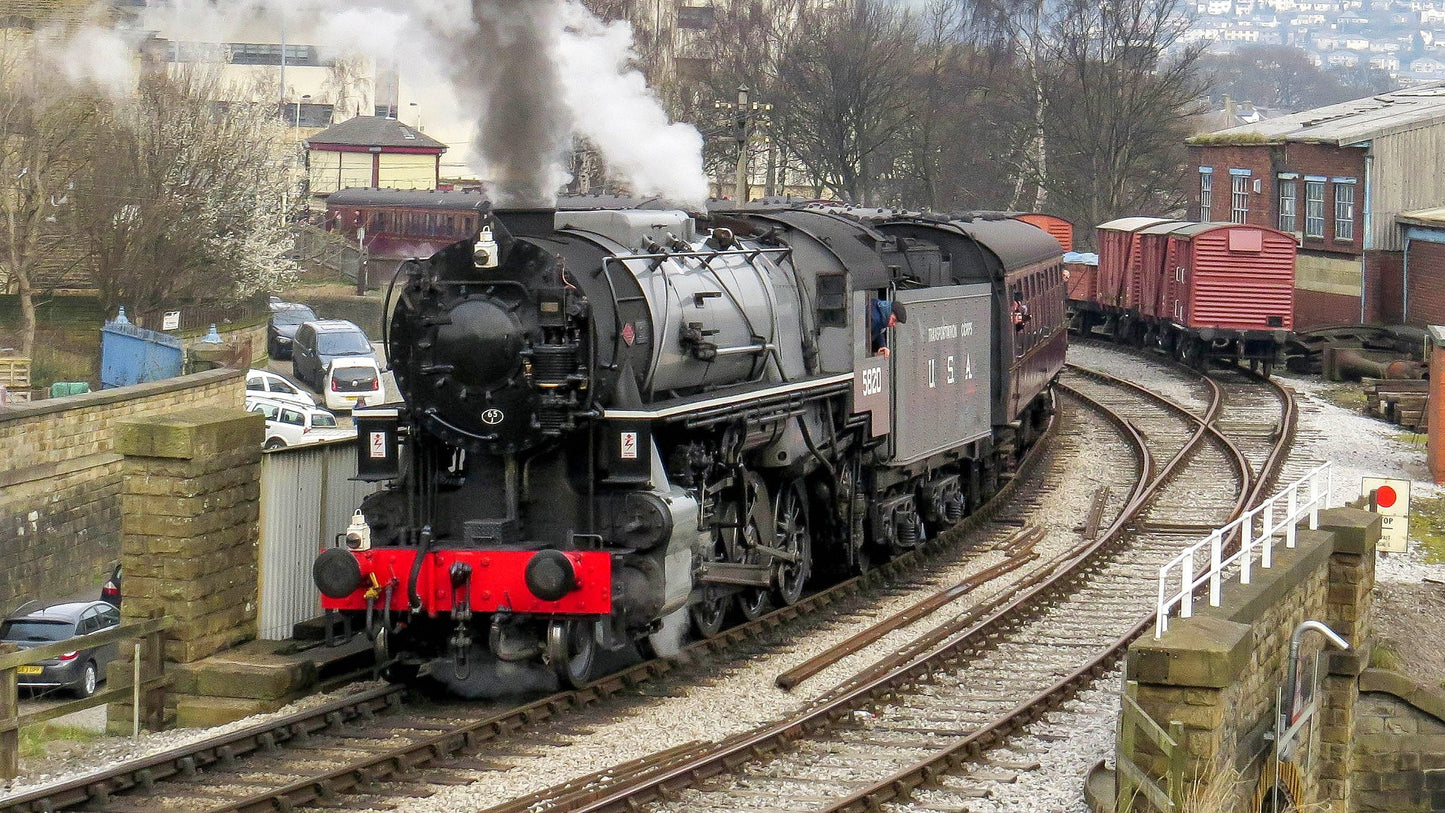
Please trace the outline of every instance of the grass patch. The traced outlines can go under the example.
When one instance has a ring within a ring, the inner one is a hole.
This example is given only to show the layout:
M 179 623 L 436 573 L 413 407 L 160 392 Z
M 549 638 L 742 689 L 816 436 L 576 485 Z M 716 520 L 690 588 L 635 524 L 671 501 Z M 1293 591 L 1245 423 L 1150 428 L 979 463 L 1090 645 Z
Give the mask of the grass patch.
M 1411 501 L 1410 537 L 1418 541 L 1424 554 L 1424 561 L 1428 564 L 1445 563 L 1445 497 L 1429 498 L 1414 497 Z
M 1387 645 L 1380 643 L 1372 648 L 1369 667 L 1395 671 L 1400 671 L 1403 664 L 1402 659 Z
M 1358 413 L 1364 413 L 1368 403 L 1366 395 L 1359 384 L 1345 382 L 1329 383 L 1321 388 L 1316 392 L 1319 397 L 1328 402 L 1347 410 Z
M 45 722 L 22 727 L 19 732 L 20 757 L 33 759 L 48 756 L 47 745 L 56 742 L 89 742 L 104 736 L 101 732 L 81 727 Z

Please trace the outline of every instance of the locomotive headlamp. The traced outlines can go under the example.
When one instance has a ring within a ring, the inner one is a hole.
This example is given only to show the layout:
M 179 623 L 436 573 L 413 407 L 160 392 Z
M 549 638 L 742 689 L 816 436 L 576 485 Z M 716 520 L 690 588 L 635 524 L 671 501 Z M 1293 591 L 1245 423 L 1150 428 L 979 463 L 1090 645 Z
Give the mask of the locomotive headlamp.
M 571 560 L 563 552 L 553 549 L 537 551 L 525 567 L 524 578 L 528 589 L 539 598 L 546 601 L 556 601 L 577 589 L 578 583 L 575 568 Z
M 473 260 L 476 268 L 495 268 L 498 264 L 498 245 L 495 241 L 492 230 L 490 226 L 483 226 L 473 248 L 474 255 Z
M 345 534 L 345 547 L 350 550 L 368 550 L 370 546 L 370 529 L 361 511 L 356 509 Z

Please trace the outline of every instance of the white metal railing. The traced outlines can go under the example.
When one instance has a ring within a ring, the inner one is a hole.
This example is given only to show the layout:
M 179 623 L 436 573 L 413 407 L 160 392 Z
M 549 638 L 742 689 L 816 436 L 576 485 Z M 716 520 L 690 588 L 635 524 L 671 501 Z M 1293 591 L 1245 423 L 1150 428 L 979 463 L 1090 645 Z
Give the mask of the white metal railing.
M 1277 537 L 1283 536 L 1286 548 L 1295 548 L 1296 526 L 1307 516 L 1310 530 L 1318 529 L 1318 511 L 1329 508 L 1332 482 L 1332 464 L 1326 463 L 1309 472 L 1276 495 L 1182 552 L 1159 569 L 1155 638 L 1160 637 L 1167 630 L 1170 611 L 1177 606 L 1182 619 L 1193 615 L 1194 591 L 1207 582 L 1210 606 L 1220 606 L 1224 571 L 1238 563 L 1240 584 L 1249 584 L 1257 550 L 1260 568 L 1269 568 L 1272 564 L 1272 550 Z M 1222 557 L 1225 539 L 1236 530 L 1241 534 L 1239 549 L 1227 558 Z M 1179 585 L 1170 593 L 1172 583 Z M 1207 562 L 1200 557 L 1207 553 Z

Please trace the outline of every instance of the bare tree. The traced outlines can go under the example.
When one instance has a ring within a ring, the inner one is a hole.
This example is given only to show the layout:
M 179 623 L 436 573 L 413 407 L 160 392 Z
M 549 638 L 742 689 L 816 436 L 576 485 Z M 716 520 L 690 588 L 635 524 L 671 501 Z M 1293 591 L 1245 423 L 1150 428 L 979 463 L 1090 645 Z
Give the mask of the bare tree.
M 185 301 L 225 301 L 276 287 L 294 273 L 294 264 L 283 258 L 291 242 L 281 209 L 286 182 L 286 153 L 272 101 L 219 103 L 212 100 L 237 95 L 222 92 L 215 66 L 201 66 L 174 74 L 152 73 L 143 77 L 135 97 L 118 102 L 103 121 L 84 173 L 76 180 L 77 230 L 92 253 L 97 289 L 106 312 L 123 303 L 144 310 Z
M 1052 26 L 1047 126 L 1049 171 L 1036 173 L 1045 183 L 1054 202 L 1051 210 L 1077 223 L 1093 225 L 1126 214 L 1165 214 L 1183 205 L 1185 193 L 1181 181 L 1185 160 L 1183 140 L 1187 133 L 1187 117 L 1195 110 L 1203 86 L 1196 66 L 1204 46 L 1176 46 L 1190 22 L 1179 0 L 1066 0 Z
M 976 0 L 965 7 L 964 28 L 979 47 L 1001 51 L 1017 75 L 1014 81 L 1018 93 L 1012 93 L 1025 115 L 1011 117 L 1015 127 L 1004 129 L 1000 136 L 1014 130 L 1025 137 L 1012 151 L 1013 194 L 1006 208 L 1040 211 L 1047 205 L 1048 167 L 1046 62 L 1048 34 L 1044 0 Z
M 96 100 L 60 83 L 53 74 L 42 71 L 33 52 L 33 39 L 0 29 L 0 211 L 6 244 L 0 276 L 0 290 L 17 294 L 20 306 L 20 354 L 33 355 L 37 325 L 36 313 L 37 273 L 43 262 L 56 260 L 55 246 L 61 241 L 61 210 L 67 203 L 71 185 L 82 165 L 75 158 L 96 112 Z
M 333 118 L 349 118 L 353 116 L 370 115 L 375 111 L 366 109 L 368 101 L 373 99 L 372 72 L 365 59 L 358 57 L 337 57 L 332 63 L 323 82 L 323 95 L 333 101 Z
M 892 4 L 871 0 L 845 0 L 820 13 L 788 43 L 781 59 L 774 113 L 782 125 L 778 133 L 786 149 L 793 154 L 832 192 L 849 201 L 873 204 L 879 160 L 905 128 L 912 105 L 909 87 L 916 62 L 915 41 L 908 14 Z

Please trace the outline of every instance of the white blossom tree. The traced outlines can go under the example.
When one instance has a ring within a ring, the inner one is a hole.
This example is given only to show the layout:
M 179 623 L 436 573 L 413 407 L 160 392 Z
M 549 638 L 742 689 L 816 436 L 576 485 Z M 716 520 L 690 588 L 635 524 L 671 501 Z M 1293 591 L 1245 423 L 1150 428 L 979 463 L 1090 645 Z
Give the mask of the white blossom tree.
M 216 102 L 222 98 L 263 98 L 222 88 L 215 67 L 197 66 L 171 74 L 153 73 L 143 76 L 135 97 L 117 102 L 102 121 L 85 169 L 77 183 L 77 229 L 91 250 L 96 285 L 107 313 L 122 304 L 145 310 L 179 303 L 228 301 L 281 286 L 295 274 L 295 264 L 285 258 L 292 239 L 284 219 L 283 204 L 288 179 L 284 133 L 272 102 Z

